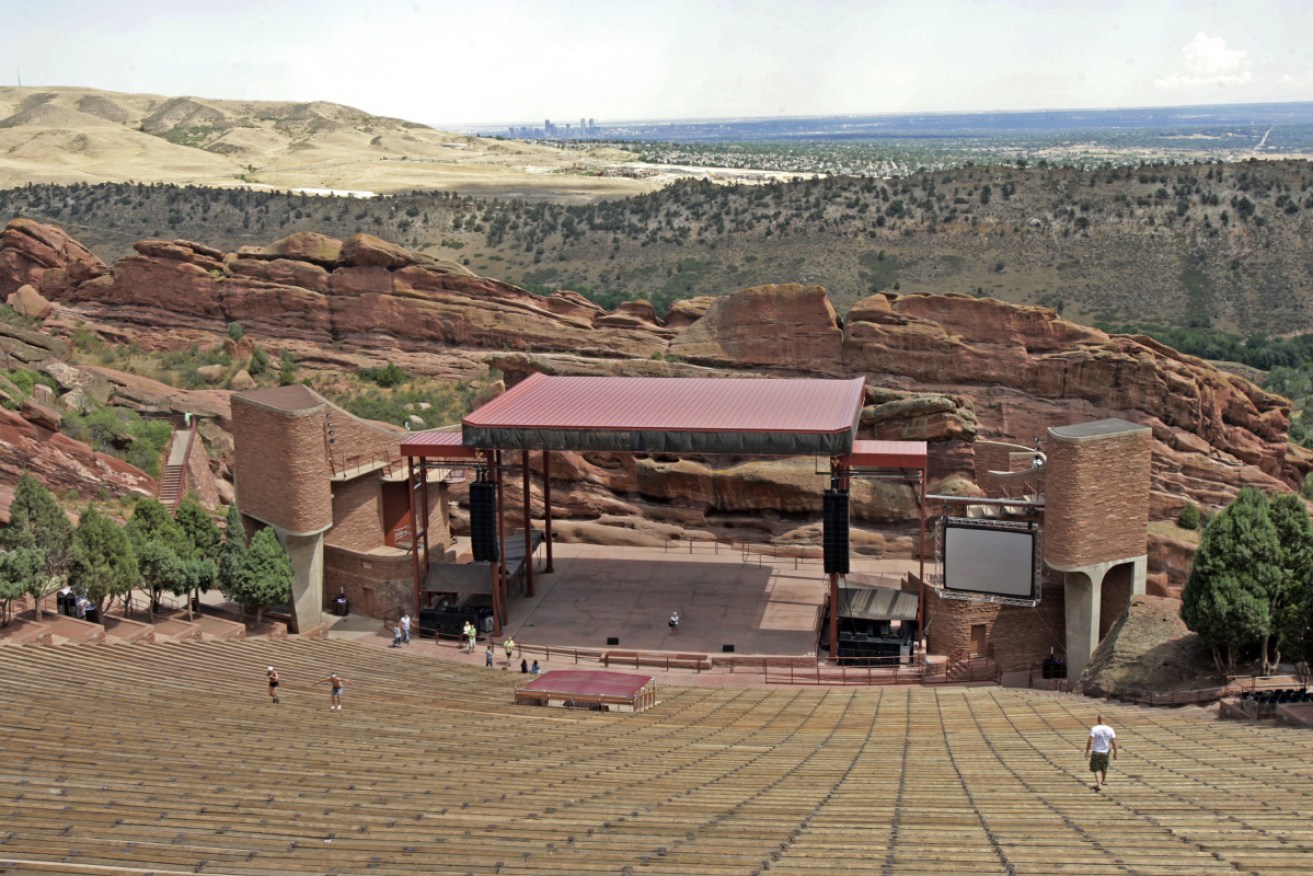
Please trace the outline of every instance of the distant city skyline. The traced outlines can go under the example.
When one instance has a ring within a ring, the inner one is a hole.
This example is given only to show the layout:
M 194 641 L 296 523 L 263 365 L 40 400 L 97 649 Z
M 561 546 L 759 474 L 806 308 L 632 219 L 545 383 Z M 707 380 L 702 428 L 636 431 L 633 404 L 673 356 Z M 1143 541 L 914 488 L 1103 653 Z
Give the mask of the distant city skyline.
M 366 8 L 339 0 L 236 0 L 214 7 L 181 6 L 161 0 L 55 0 L 47 5 L 0 0 L 0 56 L 14 66 L 0 84 L 84 86 L 109 90 L 245 100 L 329 101 L 436 126 L 576 124 L 580 118 L 610 121 L 1146 107 L 1313 100 L 1313 4 L 1298 0 L 1109 0 L 1096 4 L 1066 0 L 818 0 L 803 4 L 773 0 L 651 3 L 568 0 L 457 2 L 442 0 L 376 0 Z

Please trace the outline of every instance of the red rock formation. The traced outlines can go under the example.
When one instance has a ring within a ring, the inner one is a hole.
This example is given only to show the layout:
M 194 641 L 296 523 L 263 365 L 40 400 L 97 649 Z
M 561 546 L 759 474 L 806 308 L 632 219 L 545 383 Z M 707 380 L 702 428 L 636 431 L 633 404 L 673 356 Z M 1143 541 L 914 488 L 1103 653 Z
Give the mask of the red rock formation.
M 840 372 L 843 335 L 837 314 L 823 287 L 789 284 L 748 289 L 717 299 L 710 304 L 701 318 L 684 329 L 670 344 L 670 352 L 694 362 L 719 367 L 763 367 L 837 376 Z
M 1114 415 L 1152 426 L 1154 437 L 1153 514 L 1167 517 L 1187 499 L 1206 507 L 1220 506 L 1246 483 L 1274 489 L 1297 487 L 1313 466 L 1313 455 L 1287 443 L 1289 404 L 1241 379 L 1143 338 L 1113 336 L 1063 320 L 1051 311 L 956 295 L 874 295 L 856 304 L 842 323 L 822 288 L 811 286 L 764 286 L 717 298 L 674 303 L 663 323 L 645 303 L 631 303 L 609 314 L 572 291 L 543 297 L 364 234 L 343 241 L 305 232 L 264 247 L 226 253 L 188 241 L 143 241 L 110 271 L 57 229 L 19 219 L 0 236 L 0 291 L 27 284 L 80 316 L 111 325 L 135 325 L 192 339 L 220 334 L 231 320 L 329 368 L 349 365 L 346 351 L 365 351 L 419 373 L 465 378 L 491 365 L 501 368 L 508 386 L 532 372 L 658 376 L 867 375 L 869 400 L 862 419 L 862 437 L 928 440 L 936 479 L 969 478 L 976 434 L 1027 445 L 1051 426 Z M 670 514 L 693 526 L 708 509 L 727 514 L 802 510 L 787 472 L 732 476 L 721 471 L 683 472 L 688 503 L 668 505 L 674 486 L 625 467 L 562 457 L 558 481 L 571 481 L 559 500 L 579 513 Z M 891 510 L 862 511 L 873 519 L 894 519 L 907 512 L 903 496 L 879 497 Z M 1 339 L 27 358 L 42 353 L 28 338 Z
M 5 299 L 24 285 L 29 285 L 48 299 L 56 299 L 85 281 L 104 274 L 108 269 L 102 261 L 58 227 L 20 218 L 10 222 L 0 234 L 0 299 Z

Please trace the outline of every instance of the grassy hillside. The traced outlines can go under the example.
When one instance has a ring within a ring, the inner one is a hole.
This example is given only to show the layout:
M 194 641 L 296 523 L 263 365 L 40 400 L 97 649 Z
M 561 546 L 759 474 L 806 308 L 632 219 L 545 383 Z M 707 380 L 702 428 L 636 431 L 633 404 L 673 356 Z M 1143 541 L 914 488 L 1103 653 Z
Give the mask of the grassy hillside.
M 353 108 L 325 102 L 232 101 L 109 92 L 83 88 L 0 88 L 0 188 L 41 182 L 59 184 L 139 181 L 229 187 L 296 188 L 388 192 L 437 187 L 491 196 L 531 192 L 566 199 L 631 194 L 652 189 L 656 183 L 628 178 L 615 163 L 626 156 L 614 150 L 581 151 L 440 132 L 416 123 L 372 115 Z
M 1045 166 L 972 166 L 893 179 L 837 177 L 755 186 L 728 186 L 689 180 L 643 196 L 573 206 L 534 200 L 490 201 L 433 192 L 360 199 L 145 185 L 32 186 L 0 192 L 0 218 L 24 215 L 61 224 L 109 261 L 125 254 L 136 239 L 183 237 L 225 247 L 265 242 L 302 229 L 343 236 L 362 230 L 469 265 L 478 272 L 542 291 L 572 287 L 608 305 L 630 298 L 648 298 L 661 310 L 673 300 L 771 282 L 812 282 L 826 286 L 840 308 L 878 290 L 961 292 L 1053 307 L 1075 321 L 1218 329 L 1242 335 L 1289 333 L 1313 328 L 1313 163 L 1290 160 L 1219 164 L 1158 164 L 1087 171 Z

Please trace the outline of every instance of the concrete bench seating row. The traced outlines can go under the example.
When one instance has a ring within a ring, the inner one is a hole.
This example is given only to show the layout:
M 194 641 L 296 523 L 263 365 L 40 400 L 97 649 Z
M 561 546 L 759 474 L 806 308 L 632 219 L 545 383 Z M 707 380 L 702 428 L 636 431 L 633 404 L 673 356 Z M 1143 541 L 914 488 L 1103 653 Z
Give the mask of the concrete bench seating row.
M 1096 704 L 1073 696 L 989 688 L 658 688 L 658 704 L 641 715 L 565 712 L 513 705 L 513 690 L 522 677 L 343 642 L 293 638 L 0 649 L 0 873 L 443 873 L 586 874 L 1041 873 L 1122 874 L 1295 873 L 1313 870 L 1313 741 L 1296 730 L 1216 722 L 1206 713 Z M 1103 795 L 1090 791 L 1083 749 L 1087 728 L 1100 707 L 1118 729 L 1123 751 Z M 342 712 L 329 711 L 327 686 L 314 684 L 333 670 L 349 680 Z M 270 704 L 263 680 L 269 663 L 282 673 L 281 704 Z

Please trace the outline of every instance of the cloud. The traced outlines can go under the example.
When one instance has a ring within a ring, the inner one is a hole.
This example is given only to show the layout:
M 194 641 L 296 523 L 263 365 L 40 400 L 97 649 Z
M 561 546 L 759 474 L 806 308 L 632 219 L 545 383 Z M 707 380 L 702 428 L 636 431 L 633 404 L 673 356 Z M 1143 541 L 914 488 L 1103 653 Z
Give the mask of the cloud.
M 1184 72 L 1157 79 L 1154 84 L 1158 87 L 1171 90 L 1199 86 L 1245 85 L 1253 81 L 1248 50 L 1228 48 L 1225 39 L 1200 32 L 1182 49 L 1184 60 Z

